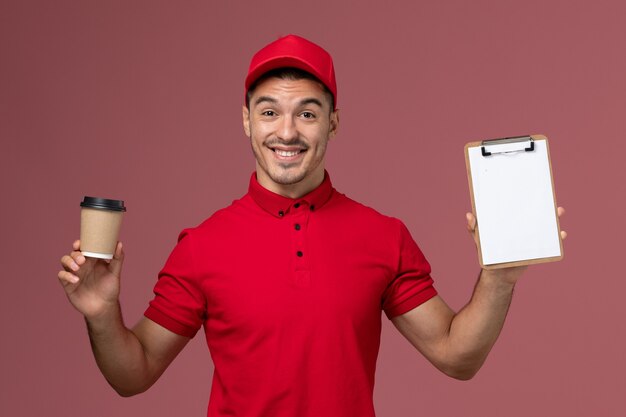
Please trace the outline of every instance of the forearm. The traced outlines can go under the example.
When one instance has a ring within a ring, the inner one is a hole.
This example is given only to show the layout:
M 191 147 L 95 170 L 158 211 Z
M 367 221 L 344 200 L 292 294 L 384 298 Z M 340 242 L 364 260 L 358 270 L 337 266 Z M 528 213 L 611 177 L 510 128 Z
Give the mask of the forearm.
M 515 283 L 523 271 L 523 267 L 506 271 L 492 271 L 482 270 L 470 301 L 452 320 L 450 327 L 446 345 L 447 361 L 461 378 L 471 377 L 479 370 L 497 339 L 503 326 L 512 298 Z
M 392 322 L 405 337 L 436 367 L 450 376 L 460 379 L 470 379 L 479 370 L 496 341 L 501 331 L 510 305 L 515 285 L 527 266 L 504 268 L 490 271 L 482 270 L 470 301 L 459 313 L 455 313 L 439 296 L 435 296 L 418 307 L 403 314 L 392 318 Z M 475 215 L 467 212 L 468 228 L 478 246 Z M 565 238 L 567 234 L 561 230 L 561 239 Z M 559 217 L 564 211 L 559 206 L 558 211 Z
M 86 321 L 93 354 L 100 370 L 111 386 L 122 396 L 130 396 L 144 391 L 153 383 L 150 373 L 145 351 L 140 341 L 134 333 L 124 325 L 119 304 L 117 304 L 97 317 L 86 317 Z

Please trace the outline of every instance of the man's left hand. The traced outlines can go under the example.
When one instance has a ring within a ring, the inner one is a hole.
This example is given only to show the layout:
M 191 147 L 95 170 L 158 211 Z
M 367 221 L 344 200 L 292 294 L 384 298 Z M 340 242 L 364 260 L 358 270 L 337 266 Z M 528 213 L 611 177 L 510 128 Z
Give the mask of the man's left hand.
M 520 266 L 518 267 L 511 267 L 492 270 L 483 270 L 481 276 L 483 278 L 487 279 L 492 277 L 499 280 L 504 280 L 514 285 L 527 267 L 525 266 Z M 477 221 L 475 215 L 472 213 L 466 213 L 467 225 L 467 230 L 472 236 L 472 237 L 478 249 L 478 242 Z M 559 218 L 565 213 L 565 209 L 562 207 L 557 207 L 557 214 Z M 564 240 L 567 236 L 567 232 L 561 229 L 560 233 L 561 239 Z

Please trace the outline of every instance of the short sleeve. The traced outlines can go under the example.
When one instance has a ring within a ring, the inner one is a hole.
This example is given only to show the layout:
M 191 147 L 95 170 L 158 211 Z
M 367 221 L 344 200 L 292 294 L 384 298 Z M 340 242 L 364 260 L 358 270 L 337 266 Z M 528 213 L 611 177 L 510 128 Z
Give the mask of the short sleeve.
M 437 292 L 433 285 L 433 280 L 430 275 L 431 267 L 420 249 L 403 223 L 397 220 L 399 224 L 398 259 L 397 268 L 395 276 L 389 284 L 383 296 L 383 309 L 389 319 L 407 312 L 420 305 L 435 296 Z
M 206 312 L 205 296 L 201 290 L 200 278 L 194 265 L 193 248 L 193 239 L 188 230 L 184 230 L 179 236 L 179 240 L 159 274 L 158 280 L 154 288 L 154 297 L 144 314 L 149 319 L 177 334 L 188 337 L 193 337 L 203 324 Z

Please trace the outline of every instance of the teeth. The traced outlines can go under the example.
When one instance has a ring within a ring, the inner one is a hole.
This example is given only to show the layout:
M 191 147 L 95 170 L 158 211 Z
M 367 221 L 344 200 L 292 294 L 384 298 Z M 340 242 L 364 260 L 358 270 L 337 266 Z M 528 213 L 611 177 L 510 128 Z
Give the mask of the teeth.
M 275 150 L 275 151 L 279 156 L 286 157 L 291 157 L 296 155 L 301 152 L 299 151 L 289 151 Z

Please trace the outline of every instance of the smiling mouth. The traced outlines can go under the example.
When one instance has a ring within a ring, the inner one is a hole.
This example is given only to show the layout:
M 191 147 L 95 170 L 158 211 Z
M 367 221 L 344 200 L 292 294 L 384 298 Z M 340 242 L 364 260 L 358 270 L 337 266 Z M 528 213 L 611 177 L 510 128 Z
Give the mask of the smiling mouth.
M 275 149 L 273 149 L 273 153 L 274 152 L 280 156 L 285 157 L 291 157 L 297 155 L 302 152 L 304 152 L 303 150 L 291 151 L 286 151 Z
M 270 151 L 271 150 L 280 158 L 286 158 L 288 159 L 296 157 L 301 154 L 305 153 L 307 150 L 306 148 L 298 149 L 284 149 L 276 147 L 270 147 Z

